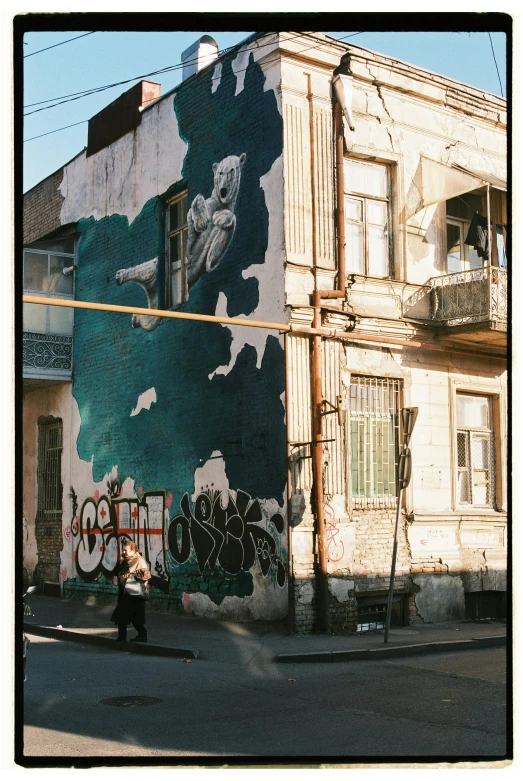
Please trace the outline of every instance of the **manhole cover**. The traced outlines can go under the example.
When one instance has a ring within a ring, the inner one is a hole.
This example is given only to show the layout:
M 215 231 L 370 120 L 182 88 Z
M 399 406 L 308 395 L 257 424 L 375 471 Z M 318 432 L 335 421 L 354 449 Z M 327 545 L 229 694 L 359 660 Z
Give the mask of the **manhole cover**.
M 106 705 L 120 707 L 138 707 L 151 705 L 159 703 L 163 700 L 155 697 L 145 696 L 121 696 L 119 697 L 114 697 L 101 700 L 100 703 Z

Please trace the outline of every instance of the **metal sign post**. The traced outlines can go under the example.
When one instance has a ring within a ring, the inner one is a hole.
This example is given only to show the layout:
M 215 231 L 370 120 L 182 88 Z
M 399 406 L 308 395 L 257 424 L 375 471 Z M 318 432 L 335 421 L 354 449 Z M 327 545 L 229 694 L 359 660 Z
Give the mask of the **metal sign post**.
M 411 408 L 402 408 L 401 415 L 403 434 L 403 443 L 398 465 L 398 485 L 396 515 L 391 570 L 388 601 L 385 628 L 384 642 L 387 644 L 390 626 L 393 597 L 398 541 L 398 532 L 401 509 L 403 490 L 409 485 L 411 477 L 411 453 L 408 446 L 417 417 L 418 413 L 418 407 Z

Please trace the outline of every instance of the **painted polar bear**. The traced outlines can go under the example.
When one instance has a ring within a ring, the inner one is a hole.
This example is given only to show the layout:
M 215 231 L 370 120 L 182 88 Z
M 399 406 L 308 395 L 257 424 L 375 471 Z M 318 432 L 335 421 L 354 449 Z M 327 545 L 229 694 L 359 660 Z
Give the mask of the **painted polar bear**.
M 214 187 L 210 198 L 205 200 L 200 193 L 195 197 L 187 214 L 187 284 L 189 289 L 200 279 L 203 274 L 216 268 L 226 251 L 233 237 L 236 221 L 234 210 L 240 184 L 241 171 L 247 155 L 243 152 L 240 156 L 230 155 L 212 166 L 214 174 Z
M 219 263 L 232 239 L 236 223 L 234 209 L 240 185 L 241 170 L 247 156 L 243 152 L 239 157 L 232 155 L 225 158 L 219 163 L 213 164 L 214 186 L 211 196 L 206 201 L 200 193 L 194 199 L 187 215 L 187 285 L 190 289 L 205 272 L 212 271 Z M 134 282 L 140 285 L 145 291 L 149 308 L 157 309 L 159 305 L 158 298 L 158 259 L 154 258 L 136 266 L 118 270 L 115 276 L 118 286 L 128 282 Z M 155 330 L 162 318 L 158 316 L 141 314 L 132 314 L 132 326 L 150 331 Z

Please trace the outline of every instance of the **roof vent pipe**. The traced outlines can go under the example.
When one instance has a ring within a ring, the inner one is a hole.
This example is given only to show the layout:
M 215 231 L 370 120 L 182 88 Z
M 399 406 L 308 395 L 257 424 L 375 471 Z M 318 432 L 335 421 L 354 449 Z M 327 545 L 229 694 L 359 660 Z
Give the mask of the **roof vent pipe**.
M 215 40 L 209 35 L 204 35 L 184 51 L 181 56 L 181 61 L 183 65 L 183 69 L 182 80 L 184 80 L 206 67 L 218 57 L 218 46 Z
M 353 77 L 350 68 L 350 56 L 347 52 L 342 58 L 339 66 L 335 69 L 333 83 L 334 95 L 341 106 L 344 116 L 351 131 L 355 131 L 355 125 L 352 110 Z

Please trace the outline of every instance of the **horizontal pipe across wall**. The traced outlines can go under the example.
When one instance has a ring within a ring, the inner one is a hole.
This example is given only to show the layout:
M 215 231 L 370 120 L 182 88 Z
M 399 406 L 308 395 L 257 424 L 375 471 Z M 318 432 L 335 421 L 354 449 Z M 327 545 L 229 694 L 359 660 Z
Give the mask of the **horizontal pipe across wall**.
M 90 302 L 65 299 L 52 298 L 23 294 L 22 299 L 23 303 L 57 306 L 98 311 L 109 311 L 126 314 L 140 314 L 177 319 L 219 323 L 229 325 L 262 328 L 298 334 L 307 336 L 318 335 L 327 338 L 337 338 L 353 342 L 392 345 L 425 349 L 448 353 L 452 352 L 462 354 L 487 356 L 501 360 L 506 360 L 506 356 L 502 356 L 486 351 L 462 350 L 458 348 L 441 346 L 416 340 L 402 340 L 383 336 L 360 334 L 326 328 L 312 328 L 296 324 L 282 323 L 215 316 L 173 311 Z

